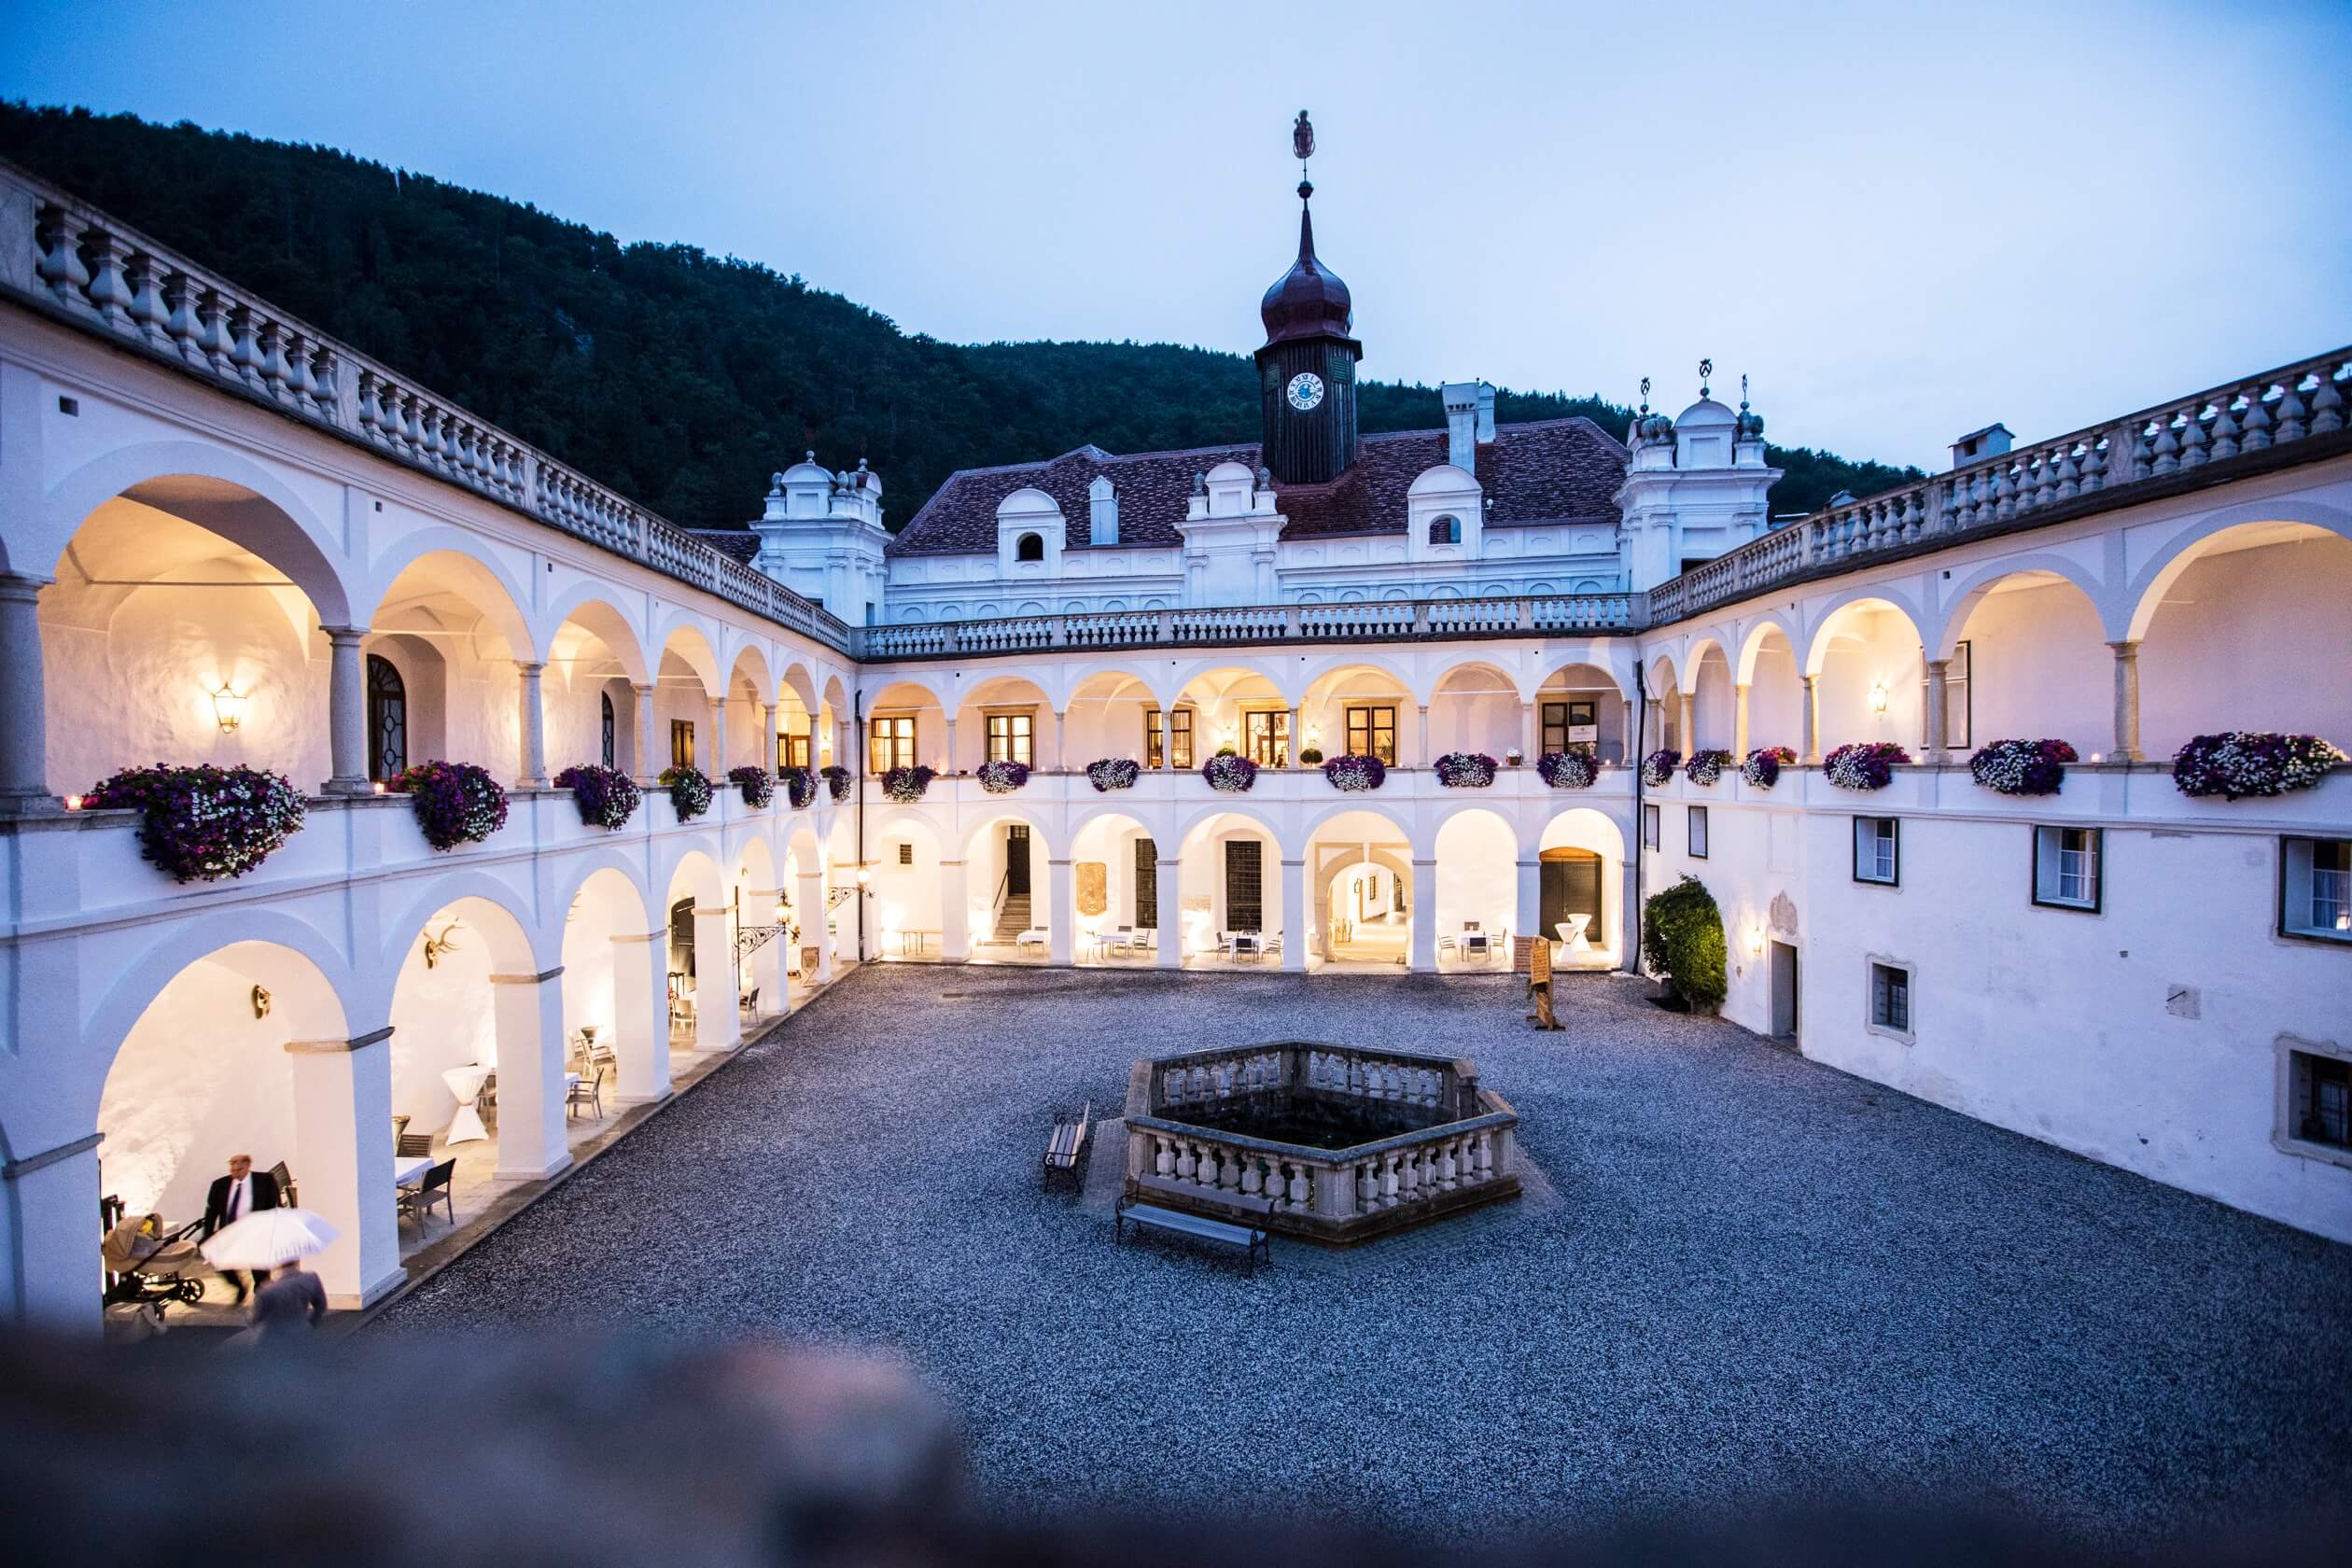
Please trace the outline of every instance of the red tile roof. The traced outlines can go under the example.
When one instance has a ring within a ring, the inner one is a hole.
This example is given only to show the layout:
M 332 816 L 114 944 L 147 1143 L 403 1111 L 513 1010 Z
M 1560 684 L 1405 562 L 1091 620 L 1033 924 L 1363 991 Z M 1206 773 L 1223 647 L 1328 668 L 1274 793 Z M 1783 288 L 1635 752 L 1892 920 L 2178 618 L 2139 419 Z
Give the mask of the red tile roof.
M 685 531 L 735 559 L 748 565 L 758 552 L 761 542 L 759 537 L 747 527 L 732 528 L 690 528 Z
M 1117 456 L 1088 445 L 1044 462 L 961 470 L 950 477 L 888 548 L 890 554 L 993 553 L 997 547 L 996 507 L 1015 490 L 1032 486 L 1054 497 L 1068 524 L 1068 544 L 1074 549 L 1091 544 L 1088 489 L 1096 475 L 1108 475 L 1116 490 L 1121 546 L 1176 545 L 1196 476 L 1228 459 L 1256 469 L 1261 448 L 1252 443 Z M 1499 525 L 1561 520 L 1616 520 L 1613 495 L 1622 480 L 1627 454 L 1621 444 L 1586 418 L 1498 426 L 1494 441 L 1477 449 L 1477 476 L 1493 504 L 1487 522 Z M 1445 461 L 1448 433 L 1440 429 L 1362 436 L 1356 463 L 1337 479 L 1319 486 L 1278 486 L 1278 508 L 1288 519 L 1282 538 L 1293 539 L 1348 534 L 1400 534 L 1407 522 L 1406 491 L 1421 472 Z

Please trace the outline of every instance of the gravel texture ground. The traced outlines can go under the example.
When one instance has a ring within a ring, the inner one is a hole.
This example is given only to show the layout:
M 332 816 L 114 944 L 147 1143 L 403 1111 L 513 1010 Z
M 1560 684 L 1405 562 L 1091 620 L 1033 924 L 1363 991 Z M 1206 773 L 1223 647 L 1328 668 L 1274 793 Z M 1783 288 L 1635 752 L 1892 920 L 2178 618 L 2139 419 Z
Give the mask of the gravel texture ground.
M 1561 1035 L 1533 1032 L 1510 980 L 1009 971 L 906 966 L 863 970 L 371 1324 L 371 1335 L 591 1328 L 705 1337 L 757 1334 L 901 1355 L 961 1414 L 983 1497 L 1004 1508 L 1223 1509 L 1349 1518 L 1449 1535 L 1851 1499 L 1992 1503 L 2122 1550 L 2340 1492 L 2352 1449 L 2352 1252 L 1972 1121 L 1806 1061 L 1721 1021 L 1665 1014 L 1622 976 L 1565 981 Z M 1082 1197 L 1040 1196 L 1035 1164 L 1056 1106 L 1118 1109 L 1135 1055 L 1276 1038 L 1330 1039 L 1466 1055 L 1519 1113 L 1531 1187 L 1523 1199 L 1343 1254 L 1277 1241 L 1275 1267 L 1252 1281 L 1227 1260 L 1155 1240 L 1113 1247 L 1109 1216 L 1123 1144 L 1113 1127 Z

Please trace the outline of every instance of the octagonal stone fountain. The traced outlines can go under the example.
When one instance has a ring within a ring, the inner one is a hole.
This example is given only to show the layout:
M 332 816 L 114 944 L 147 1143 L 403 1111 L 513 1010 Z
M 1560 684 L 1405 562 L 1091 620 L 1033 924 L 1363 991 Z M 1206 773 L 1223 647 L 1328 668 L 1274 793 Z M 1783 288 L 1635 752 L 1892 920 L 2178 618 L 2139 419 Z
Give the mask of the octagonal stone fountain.
M 1333 1245 L 1345 1245 L 1426 1223 L 1519 1194 L 1515 1110 L 1498 1095 L 1478 1086 L 1475 1064 L 1465 1059 L 1304 1042 L 1281 1042 L 1141 1059 L 1133 1063 L 1126 1108 L 1127 1179 L 1155 1203 Z

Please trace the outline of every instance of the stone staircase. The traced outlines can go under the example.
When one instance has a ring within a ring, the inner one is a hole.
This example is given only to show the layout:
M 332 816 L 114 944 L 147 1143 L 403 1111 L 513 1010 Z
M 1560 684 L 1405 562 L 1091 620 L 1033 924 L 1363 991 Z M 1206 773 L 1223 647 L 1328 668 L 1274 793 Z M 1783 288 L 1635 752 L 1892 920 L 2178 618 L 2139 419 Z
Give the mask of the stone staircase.
M 994 935 L 997 942 L 1013 943 L 1021 932 L 1030 928 L 1031 920 L 1030 894 L 1009 894 L 999 913 Z

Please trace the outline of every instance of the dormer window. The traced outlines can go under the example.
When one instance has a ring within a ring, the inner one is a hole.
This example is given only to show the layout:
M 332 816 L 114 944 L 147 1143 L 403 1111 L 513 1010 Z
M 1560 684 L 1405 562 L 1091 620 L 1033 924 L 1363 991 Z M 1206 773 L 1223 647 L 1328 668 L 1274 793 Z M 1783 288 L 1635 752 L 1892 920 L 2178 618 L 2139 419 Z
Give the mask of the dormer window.
M 1041 535 L 1034 533 L 1024 533 L 1016 540 L 1015 559 L 1019 562 L 1043 562 L 1044 558 L 1044 544 Z
M 1459 544 L 1462 540 L 1462 526 L 1459 519 L 1449 514 L 1433 519 L 1429 526 L 1429 543 L 1434 544 Z

